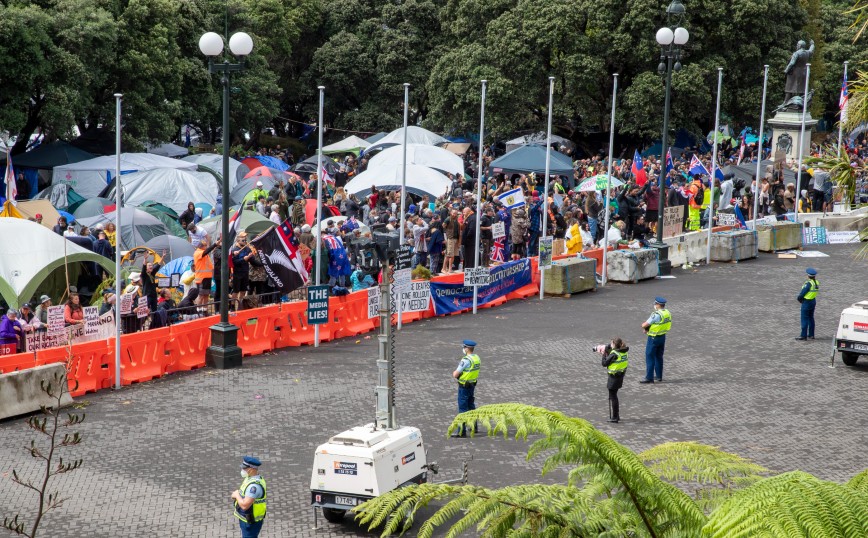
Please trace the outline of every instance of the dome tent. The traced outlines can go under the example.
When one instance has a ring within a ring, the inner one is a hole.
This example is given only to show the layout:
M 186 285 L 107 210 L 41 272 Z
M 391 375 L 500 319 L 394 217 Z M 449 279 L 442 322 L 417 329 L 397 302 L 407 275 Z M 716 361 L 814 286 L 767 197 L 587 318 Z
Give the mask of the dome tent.
M 139 206 L 148 201 L 157 200 L 162 204 L 179 214 L 186 210 L 188 202 L 205 202 L 215 206 L 217 192 L 213 178 L 208 173 L 174 169 L 156 169 L 122 175 L 123 195 L 124 204 L 130 206 Z M 110 188 L 106 193 L 109 199 L 114 199 L 114 188 Z
M 417 144 L 430 145 L 434 146 L 447 143 L 448 140 L 432 132 L 417 126 L 408 126 L 406 140 L 407 144 Z M 388 147 L 404 143 L 404 128 L 402 127 L 391 132 L 369 147 L 366 153 L 382 150 Z
M 204 153 L 202 154 L 190 155 L 180 160 L 197 164 L 201 168 L 206 169 L 216 174 L 218 178 L 222 178 L 222 155 L 211 153 Z M 250 170 L 248 166 L 237 160 L 229 157 L 229 189 L 232 190 L 235 186 Z
M 61 297 L 66 290 L 66 271 L 69 270 L 70 283 L 75 285 L 79 274 L 88 270 L 87 266 L 97 263 L 113 275 L 115 268 L 113 261 L 70 242 L 50 230 L 31 221 L 13 218 L 0 218 L 0 234 L 5 238 L 0 244 L 0 295 L 12 308 L 17 308 L 22 304 L 43 293 L 55 298 Z
M 74 188 L 79 195 L 88 198 L 99 195 L 116 173 L 116 158 L 112 155 L 60 166 L 53 168 L 52 184 L 68 184 Z M 163 168 L 172 168 L 192 170 L 196 170 L 197 164 L 146 153 L 121 153 L 121 175 L 126 174 Z

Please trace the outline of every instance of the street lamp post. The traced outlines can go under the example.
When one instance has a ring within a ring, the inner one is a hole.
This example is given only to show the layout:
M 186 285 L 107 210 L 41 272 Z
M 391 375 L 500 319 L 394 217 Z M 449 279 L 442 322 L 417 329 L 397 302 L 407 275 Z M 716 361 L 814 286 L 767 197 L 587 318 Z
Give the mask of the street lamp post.
M 680 55 L 682 46 L 686 44 L 689 38 L 689 34 L 687 30 L 679 25 L 683 19 L 686 9 L 680 0 L 673 0 L 666 10 L 667 18 L 667 25 L 659 29 L 656 34 L 656 39 L 661 48 L 661 55 L 658 71 L 661 75 L 665 75 L 665 93 L 664 116 L 661 146 L 661 163 L 665 163 L 665 156 L 667 152 L 671 90 L 671 78 L 673 70 L 678 72 L 681 68 Z M 671 271 L 671 262 L 668 258 L 668 246 L 663 241 L 663 224 L 665 193 L 665 165 L 662 165 L 661 171 L 658 175 L 659 201 L 656 240 L 651 246 L 658 249 L 659 271 L 661 275 L 669 275 Z
M 241 60 L 240 63 L 216 63 L 215 59 L 224 52 L 224 40 L 218 33 L 208 32 L 199 37 L 199 49 L 208 58 L 210 74 L 222 73 L 221 82 L 223 89 L 223 156 L 222 189 L 223 197 L 221 231 L 222 243 L 221 248 L 220 319 L 219 323 L 211 327 L 211 344 L 206 351 L 206 364 L 214 368 L 223 369 L 241 367 L 242 350 L 237 344 L 237 327 L 228 322 L 228 295 L 229 273 L 228 267 L 229 245 L 227 240 L 229 236 L 229 156 L 231 139 L 230 130 L 230 107 L 231 73 L 244 71 L 244 60 L 253 50 L 253 39 L 245 32 L 234 33 L 229 40 L 229 47 L 232 54 Z

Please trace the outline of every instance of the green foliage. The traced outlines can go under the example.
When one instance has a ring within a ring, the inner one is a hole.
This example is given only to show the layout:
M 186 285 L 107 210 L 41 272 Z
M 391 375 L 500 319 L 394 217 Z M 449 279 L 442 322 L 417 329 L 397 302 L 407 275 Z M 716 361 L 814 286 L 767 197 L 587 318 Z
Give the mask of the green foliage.
M 357 520 L 371 529 L 383 526 L 382 536 L 409 531 L 419 510 L 433 503 L 438 507 L 434 514 L 419 526 L 418 536 L 428 538 L 440 527 L 447 527 L 445 537 L 457 537 L 473 531 L 484 537 L 722 537 L 850 537 L 868 534 L 868 471 L 861 473 L 844 485 L 821 481 L 805 473 L 793 472 L 765 479 L 766 469 L 747 460 L 712 447 L 692 442 L 662 444 L 638 455 L 611 439 L 586 421 L 536 407 L 518 404 L 496 404 L 458 415 L 449 427 L 449 433 L 465 423 L 474 428 L 477 421 L 483 424 L 489 436 L 512 436 L 519 441 L 538 436 L 530 445 L 527 458 L 543 456 L 542 474 L 566 466 L 570 480 L 564 485 L 528 484 L 492 489 L 469 485 L 426 484 L 398 489 L 371 500 L 356 508 Z M 695 501 L 684 492 L 693 489 Z
M 417 280 L 430 280 L 431 276 L 431 272 L 426 266 L 419 264 L 412 270 L 411 275 L 412 279 Z

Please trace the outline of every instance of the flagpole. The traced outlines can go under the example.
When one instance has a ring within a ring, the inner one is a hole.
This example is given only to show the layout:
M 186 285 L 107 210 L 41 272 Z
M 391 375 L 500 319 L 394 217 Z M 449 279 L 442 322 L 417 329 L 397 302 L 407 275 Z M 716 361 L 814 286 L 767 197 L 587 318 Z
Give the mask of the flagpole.
M 404 105 L 403 128 L 403 147 L 402 170 L 402 183 L 399 212 L 400 210 L 400 219 L 399 242 L 401 249 L 406 246 L 405 242 L 406 190 L 406 182 L 407 160 L 408 126 L 409 91 L 410 83 L 404 83 Z M 402 327 L 402 312 L 403 301 L 402 299 L 403 291 L 396 286 L 397 318 L 397 328 L 399 331 Z
M 767 87 L 769 66 L 767 63 L 764 67 L 764 77 L 762 98 L 761 115 L 759 127 L 759 135 L 757 143 L 758 151 L 755 180 L 756 180 L 756 189 L 754 193 L 753 218 L 753 229 L 756 230 L 756 223 L 758 211 L 758 206 L 760 183 L 760 170 L 762 159 L 762 147 L 764 124 L 766 104 Z M 797 206 L 799 193 L 797 191 Z M 743 144 L 747 141 L 743 140 Z
M 480 246 L 480 223 L 482 211 L 481 197 L 482 183 L 483 159 L 483 146 L 486 90 L 487 80 L 483 79 L 481 82 L 481 112 L 479 142 L 479 152 L 477 182 L 477 210 L 475 231 L 476 245 L 475 267 L 479 267 L 481 258 Z M 473 285 L 473 313 L 477 314 L 478 298 L 478 285 Z
M 715 126 L 713 133 L 713 150 L 711 170 L 711 174 L 709 184 L 711 191 L 708 220 L 706 264 L 710 264 L 711 258 L 711 245 L 713 222 L 715 201 L 714 190 L 715 173 L 717 168 L 717 154 L 718 150 L 717 137 L 719 127 L 721 94 L 723 71 L 723 67 L 718 67 L 718 82 L 716 106 Z
M 610 134 L 607 173 L 607 185 L 605 199 L 604 238 L 601 274 L 602 278 L 601 283 L 605 287 L 607 280 L 607 262 L 608 240 L 608 233 L 610 213 L 609 205 L 610 201 L 611 177 L 613 165 L 613 154 L 615 123 L 616 105 L 616 99 L 618 84 L 618 74 L 614 72 L 613 79 L 612 106 L 610 124 Z M 596 197 L 596 191 L 592 194 Z
M 543 220 L 540 241 L 546 237 L 547 230 L 548 200 L 549 177 L 550 171 L 552 116 L 554 81 L 554 77 L 549 77 L 550 86 L 549 91 L 548 117 L 547 126 L 546 152 L 544 190 L 542 198 L 543 202 Z M 540 300 L 544 299 L 545 269 L 541 263 L 538 263 L 540 273 Z M 538 250 L 538 261 L 541 262 Z M 553 256 L 553 252 L 550 252 L 550 256 Z
M 796 181 L 796 211 L 795 213 L 796 223 L 799 223 L 799 198 L 801 194 L 800 188 L 801 186 L 801 171 L 803 156 L 805 129 L 805 117 L 807 113 L 808 96 L 809 90 L 810 71 L 811 63 L 806 63 L 805 87 L 803 101 L 803 106 L 800 133 L 797 170 L 796 171 L 797 176 Z M 809 151 L 810 149 L 810 141 L 809 143 Z
M 317 153 L 318 161 L 317 173 L 318 177 L 317 186 L 317 222 L 316 247 L 315 285 L 320 287 L 321 283 L 322 234 L 322 185 L 324 180 L 323 173 L 322 146 L 323 148 L 323 130 L 324 86 L 318 86 L 319 94 L 318 147 Z M 319 348 L 320 340 L 320 324 L 314 325 L 315 339 L 314 346 Z
M 116 239 L 115 243 L 115 389 L 119 390 L 121 386 L 121 297 L 122 291 L 121 268 L 121 207 L 122 203 L 121 188 L 121 113 L 122 93 L 115 93 L 116 105 L 116 118 L 115 185 L 115 235 Z
M 842 148 L 842 137 L 843 133 L 844 111 L 847 105 L 846 101 L 840 109 L 839 123 L 838 142 L 838 156 L 840 159 Z M 848 70 L 848 60 L 843 62 L 844 69 L 844 73 L 842 91 L 843 93 L 843 88 L 846 87 L 847 82 Z

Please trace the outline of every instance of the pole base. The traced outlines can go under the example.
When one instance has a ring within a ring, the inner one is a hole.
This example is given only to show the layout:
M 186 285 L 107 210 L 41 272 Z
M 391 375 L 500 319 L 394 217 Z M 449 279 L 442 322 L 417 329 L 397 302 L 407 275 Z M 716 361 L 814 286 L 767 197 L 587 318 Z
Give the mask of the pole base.
M 232 324 L 226 323 L 219 323 L 209 328 L 211 331 L 211 344 L 206 351 L 206 366 L 218 369 L 227 369 L 242 367 L 242 352 L 241 348 L 237 346 L 237 336 L 238 328 Z
M 658 258 L 659 276 L 670 276 L 672 271 L 672 266 L 671 262 L 668 258 L 669 245 L 663 242 L 659 243 L 654 242 L 649 244 L 650 247 L 658 250 Z

